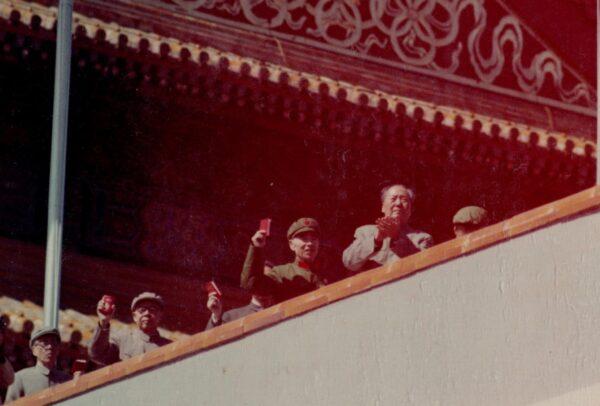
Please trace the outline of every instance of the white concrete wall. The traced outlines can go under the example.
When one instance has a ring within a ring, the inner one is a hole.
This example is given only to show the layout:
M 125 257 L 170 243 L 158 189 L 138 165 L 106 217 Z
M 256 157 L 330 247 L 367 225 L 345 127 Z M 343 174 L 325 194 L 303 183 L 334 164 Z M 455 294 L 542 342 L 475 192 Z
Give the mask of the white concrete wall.
M 553 226 L 512 240 L 290 320 L 237 341 L 110 385 L 70 400 L 65 404 L 134 405 L 147 404 L 272 405 L 522 405 L 548 401 L 552 404 L 598 404 L 600 391 L 600 214 L 596 213 Z

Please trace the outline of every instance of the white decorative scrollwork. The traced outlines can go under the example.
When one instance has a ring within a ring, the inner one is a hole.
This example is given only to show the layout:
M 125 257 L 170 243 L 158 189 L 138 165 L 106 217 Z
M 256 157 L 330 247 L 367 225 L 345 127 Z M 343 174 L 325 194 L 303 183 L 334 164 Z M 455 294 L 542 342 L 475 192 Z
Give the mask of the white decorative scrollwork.
M 362 17 L 359 9 L 353 0 L 321 0 L 314 9 L 312 9 L 317 28 L 316 30 L 307 29 L 307 32 L 318 37 L 322 37 L 327 42 L 334 45 L 346 48 L 355 45 L 360 39 L 362 35 Z M 330 34 L 330 31 L 337 29 L 339 32 L 343 31 L 344 35 L 340 38 Z
M 513 46 L 511 65 L 521 90 L 529 94 L 537 94 L 543 86 L 548 75 L 552 78 L 554 86 L 563 100 L 572 104 L 578 100 L 583 100 L 590 106 L 595 104 L 593 93 L 589 87 L 583 83 L 579 83 L 570 89 L 565 89 L 563 85 L 564 70 L 561 62 L 557 56 L 546 50 L 535 55 L 529 67 L 524 66 L 522 59 L 524 48 L 524 42 L 522 30 L 517 19 L 512 16 L 505 16 L 494 29 L 490 57 L 485 57 L 481 49 L 482 43 L 481 35 L 486 26 L 486 13 L 481 11 L 477 16 L 478 20 L 468 39 L 468 46 L 471 63 L 476 72 L 479 79 L 487 83 L 493 83 L 505 66 L 505 54 L 502 48 L 509 43 Z
M 376 27 L 390 39 L 390 43 L 395 53 L 403 62 L 418 66 L 431 66 L 434 61 L 437 49 L 451 44 L 456 38 L 458 31 L 458 24 L 454 23 L 459 16 L 451 2 L 444 0 L 433 1 L 423 0 L 370 0 L 371 18 Z M 438 19 L 437 14 L 443 14 L 443 19 Z M 459 46 L 455 52 L 459 52 L 463 48 Z
M 284 22 L 293 29 L 300 29 L 307 17 L 302 17 L 296 21 L 292 19 L 291 11 L 304 6 L 305 0 L 241 0 L 240 3 L 245 17 L 254 25 L 266 28 L 275 28 L 281 26 Z M 260 17 L 261 13 L 268 17 Z M 272 12 L 276 15 L 271 16 Z M 260 10 L 258 13 L 254 10 Z
M 484 4 L 484 0 L 168 0 L 176 5 L 166 5 L 166 0 L 144 0 L 153 3 L 159 2 L 163 7 L 178 7 L 188 13 L 202 16 L 215 10 L 225 11 L 240 23 L 248 23 L 252 26 L 268 30 L 273 36 L 294 33 L 294 38 L 302 38 L 303 44 L 307 41 L 318 47 L 325 43 L 329 49 L 351 50 L 359 57 L 376 61 L 383 59 L 400 67 L 413 66 L 443 75 L 469 79 L 490 87 L 506 87 L 531 96 L 537 96 L 544 92 L 544 97 L 553 98 L 564 103 L 590 108 L 595 107 L 596 94 L 594 89 L 565 67 L 560 59 L 532 37 L 525 34 L 518 20 L 496 6 L 493 17 L 488 10 L 494 2 Z M 499 80 L 507 71 L 514 77 L 510 80 Z M 487 23 L 491 16 L 496 23 Z

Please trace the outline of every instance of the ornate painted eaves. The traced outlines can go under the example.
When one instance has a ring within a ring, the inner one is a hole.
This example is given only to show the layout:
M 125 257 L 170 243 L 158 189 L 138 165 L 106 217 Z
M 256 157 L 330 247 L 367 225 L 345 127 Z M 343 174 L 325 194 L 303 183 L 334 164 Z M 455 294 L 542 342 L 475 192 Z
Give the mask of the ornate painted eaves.
M 268 35 L 403 70 L 421 73 L 442 79 L 589 115 L 595 115 L 596 90 L 576 72 L 565 64 L 536 37 L 523 27 L 518 18 L 511 14 L 496 1 L 472 0 L 144 0 L 139 2 L 183 14 Z
M 418 116 L 428 122 L 434 122 L 441 118 L 440 124 L 453 128 L 459 121 L 461 126 L 470 130 L 477 127 L 482 134 L 508 139 L 513 139 L 519 142 L 582 156 L 595 156 L 595 143 L 581 134 L 568 134 L 507 120 L 449 106 L 440 105 L 391 93 L 374 88 L 370 88 L 324 76 L 296 70 L 284 66 L 263 61 L 192 42 L 187 42 L 179 38 L 169 37 L 88 16 L 77 12 L 74 16 L 74 32 L 81 28 L 89 38 L 95 38 L 98 32 L 102 31 L 106 41 L 116 47 L 124 36 L 129 47 L 136 48 L 147 42 L 149 52 L 160 55 L 164 46 L 168 47 L 170 56 L 180 59 L 187 59 L 192 62 L 216 67 L 222 66 L 224 61 L 227 69 L 236 73 L 244 71 L 251 77 L 276 83 L 280 83 L 284 75 L 289 86 L 304 89 L 311 93 L 337 95 L 344 94 L 344 99 L 353 104 L 388 110 L 393 113 L 404 111 L 410 117 Z M 19 14 L 21 22 L 30 24 L 34 16 L 39 17 L 41 27 L 51 29 L 56 22 L 56 7 L 50 7 L 21 0 L 5 0 L 0 6 L 0 18 L 9 19 L 15 11 Z

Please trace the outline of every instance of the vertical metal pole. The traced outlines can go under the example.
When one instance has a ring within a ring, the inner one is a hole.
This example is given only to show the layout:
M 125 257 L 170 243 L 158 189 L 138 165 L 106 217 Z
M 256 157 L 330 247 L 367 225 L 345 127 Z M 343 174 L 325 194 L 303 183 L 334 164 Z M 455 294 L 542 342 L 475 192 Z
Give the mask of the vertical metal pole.
M 60 0 L 59 6 L 56 50 L 52 137 L 49 189 L 47 239 L 45 270 L 44 309 L 44 322 L 46 326 L 58 327 L 58 316 L 60 297 L 61 264 L 64 194 L 67 135 L 68 123 L 69 87 L 71 60 L 71 33 L 73 0 Z

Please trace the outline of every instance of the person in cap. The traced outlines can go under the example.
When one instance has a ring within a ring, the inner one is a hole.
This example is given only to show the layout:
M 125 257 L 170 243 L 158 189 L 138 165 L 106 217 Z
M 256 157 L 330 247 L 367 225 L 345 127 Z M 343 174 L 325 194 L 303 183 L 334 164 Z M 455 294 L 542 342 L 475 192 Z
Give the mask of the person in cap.
M 487 226 L 489 222 L 489 217 L 488 213 L 484 208 L 476 206 L 466 206 L 457 211 L 453 218 L 453 227 L 455 236 L 458 237 L 468 234 L 480 228 Z
M 133 299 L 131 306 L 132 317 L 136 325 L 135 329 L 123 329 L 119 331 L 112 331 L 110 322 L 114 315 L 114 305 L 111 312 L 102 311 L 107 307 L 102 298 L 98 303 L 97 310 L 99 322 L 89 347 L 88 352 L 91 359 L 100 364 L 106 365 L 142 354 L 172 342 L 161 336 L 157 328 L 163 315 L 164 302 L 161 296 L 151 292 L 144 292 Z
M 207 303 L 207 307 L 212 314 L 205 328 L 205 331 L 220 325 L 249 315 L 270 307 L 273 303 L 273 294 L 277 289 L 276 283 L 270 278 L 263 274 L 258 276 L 257 274 L 251 289 L 251 300 L 248 305 L 241 307 L 232 309 L 224 313 L 222 311 L 222 300 L 215 292 L 211 292 L 208 297 Z M 264 268 L 264 274 L 272 272 L 273 264 L 269 261 L 265 261 Z
M 276 266 L 265 272 L 264 267 L 265 250 L 267 237 L 265 231 L 259 230 L 253 235 L 243 268 L 241 276 L 241 287 L 251 291 L 259 279 L 259 275 L 264 275 L 271 279 L 275 284 L 273 295 L 273 300 L 277 303 L 308 292 L 325 285 L 326 281 L 315 270 L 315 261 L 319 253 L 320 237 L 320 225 L 314 218 L 300 218 L 290 225 L 287 233 L 287 237 L 290 250 L 294 253 L 294 260 L 287 264 Z
M 30 347 L 36 360 L 36 365 L 19 371 L 15 374 L 13 383 L 9 386 L 6 397 L 7 403 L 35 393 L 47 388 L 70 380 L 71 376 L 57 369 L 56 366 L 61 341 L 59 331 L 55 328 L 45 327 L 33 333 L 30 340 Z
M 4 340 L 7 328 L 7 324 L 5 322 L 3 318 L 0 318 L 0 392 L 2 391 L 12 384 L 14 380 L 14 370 L 10 361 L 6 358 L 4 350 Z M 2 400 L 0 396 L 0 404 L 2 404 Z
M 374 224 L 362 226 L 356 229 L 353 242 L 343 251 L 343 262 L 345 267 L 352 272 L 358 272 L 377 267 L 397 260 L 403 257 L 416 253 L 432 246 L 434 241 L 428 233 L 411 228 L 408 224 L 412 212 L 415 196 L 414 191 L 402 184 L 392 184 L 381 189 L 380 195 L 382 204 L 381 210 L 383 217 L 378 218 Z

